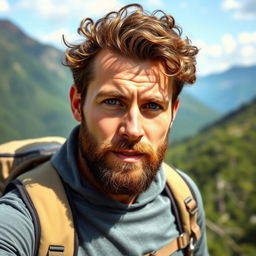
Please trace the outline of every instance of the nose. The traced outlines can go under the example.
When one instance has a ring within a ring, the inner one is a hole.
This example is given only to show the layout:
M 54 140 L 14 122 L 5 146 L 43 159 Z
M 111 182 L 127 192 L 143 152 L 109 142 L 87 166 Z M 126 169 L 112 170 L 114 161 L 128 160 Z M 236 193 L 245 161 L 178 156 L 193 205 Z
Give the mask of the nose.
M 136 141 L 134 142 L 140 141 L 143 136 L 144 136 L 143 125 L 143 119 L 139 109 L 135 107 L 132 107 L 125 115 L 122 120 L 119 132 L 122 137 L 130 141 Z

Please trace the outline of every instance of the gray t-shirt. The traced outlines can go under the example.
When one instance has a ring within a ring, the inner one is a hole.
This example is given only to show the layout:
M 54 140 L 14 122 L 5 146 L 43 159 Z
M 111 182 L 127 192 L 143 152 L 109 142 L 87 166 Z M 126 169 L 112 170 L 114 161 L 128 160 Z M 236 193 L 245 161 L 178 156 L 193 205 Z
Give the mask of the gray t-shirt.
M 51 161 L 66 184 L 68 196 L 72 201 L 72 207 L 79 241 L 78 256 L 96 256 L 103 255 L 122 256 L 126 255 L 131 256 L 140 256 L 158 249 L 162 247 L 178 236 L 174 215 L 172 213 L 170 200 L 163 192 L 166 182 L 163 170 L 160 169 L 155 179 L 152 183 L 148 190 L 143 193 L 139 196 L 134 204 L 130 205 L 126 205 L 106 197 L 92 187 L 86 180 L 81 177 L 77 167 L 76 157 L 77 155 L 78 128 L 75 128 L 67 141 L 58 152 L 54 156 Z M 0 199 L 0 255 L 4 256 L 17 255 L 32 256 L 35 244 L 34 228 L 31 216 L 16 190 L 13 190 Z M 183 173 L 180 174 L 184 175 L 195 191 L 199 206 L 199 214 L 198 223 L 202 230 L 202 236 L 196 245 L 195 256 L 208 256 L 204 223 L 204 215 L 201 197 L 197 187 L 189 177 Z M 183 255 L 181 251 L 172 254 L 176 256 Z

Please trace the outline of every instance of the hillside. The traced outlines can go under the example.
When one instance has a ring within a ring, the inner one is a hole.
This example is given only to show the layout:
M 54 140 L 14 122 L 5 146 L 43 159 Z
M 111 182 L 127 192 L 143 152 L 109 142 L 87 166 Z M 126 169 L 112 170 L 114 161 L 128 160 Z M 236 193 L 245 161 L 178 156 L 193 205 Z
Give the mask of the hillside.
M 170 142 L 177 142 L 184 139 L 192 136 L 198 133 L 200 129 L 212 123 L 220 117 L 220 113 L 208 107 L 204 104 L 190 95 L 183 91 L 180 97 L 180 106 L 171 130 L 170 137 Z
M 185 170 L 192 176 L 198 185 L 202 193 L 205 205 L 207 219 L 208 235 L 210 250 L 212 256 L 227 255 L 251 255 L 255 255 L 256 245 L 255 246 L 256 228 L 256 202 L 255 198 L 256 194 L 256 177 L 255 173 L 256 159 L 255 147 L 256 143 L 256 98 L 253 102 L 230 114 L 215 124 L 201 132 L 200 134 L 191 139 L 172 147 L 169 151 L 166 158 L 167 161 L 180 169 Z
M 68 97 L 68 88 L 71 82 L 71 78 L 68 73 L 61 64 L 62 53 L 58 50 L 47 45 L 43 45 L 28 37 L 14 25 L 8 21 L 4 20 L 0 22 L 0 34 L 1 32 L 0 45 L 1 49 L 0 54 L 0 116 L 1 122 L 0 126 L 1 142 L 6 140 L 51 135 L 57 135 L 66 136 L 74 123 L 69 110 Z
M 63 56 L 62 52 L 50 46 L 42 44 L 29 37 L 11 22 L 4 20 L 0 20 L 0 45 L 1 49 L 0 56 L 0 116 L 1 120 L 0 127 L 0 142 L 15 139 L 52 135 L 68 136 L 70 130 L 75 124 L 70 112 L 68 100 L 68 93 L 69 87 L 72 81 L 68 69 L 62 66 L 61 63 Z M 186 94 L 182 96 L 180 109 L 172 131 L 172 142 L 194 134 L 201 128 L 215 120 L 219 117 L 218 113 L 212 110 L 190 96 Z
M 238 108 L 243 104 L 249 103 L 252 99 L 256 97 L 256 66 L 250 66 L 246 67 L 234 67 L 222 73 L 217 74 L 213 74 L 206 76 L 198 78 L 197 82 L 197 86 L 188 89 L 188 93 L 189 93 L 197 99 L 201 101 L 208 106 L 222 113 L 227 113 L 234 110 Z

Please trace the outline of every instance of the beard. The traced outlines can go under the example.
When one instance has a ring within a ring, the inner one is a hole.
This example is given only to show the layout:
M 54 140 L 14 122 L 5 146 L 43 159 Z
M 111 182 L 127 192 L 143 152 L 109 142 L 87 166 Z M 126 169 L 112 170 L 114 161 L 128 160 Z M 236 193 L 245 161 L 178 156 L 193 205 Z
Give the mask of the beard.
M 156 151 L 149 145 L 141 142 L 133 142 L 123 139 L 115 143 L 111 143 L 99 144 L 94 136 L 88 129 L 86 122 L 83 117 L 79 132 L 79 147 L 80 153 L 94 179 L 105 193 L 118 194 L 122 194 L 131 196 L 135 196 L 147 190 L 156 176 L 162 162 L 168 146 L 168 134 L 163 142 Z M 109 157 L 113 151 L 123 150 L 125 149 L 134 150 L 144 155 L 140 160 L 135 163 L 130 163 L 124 162 L 114 157 Z

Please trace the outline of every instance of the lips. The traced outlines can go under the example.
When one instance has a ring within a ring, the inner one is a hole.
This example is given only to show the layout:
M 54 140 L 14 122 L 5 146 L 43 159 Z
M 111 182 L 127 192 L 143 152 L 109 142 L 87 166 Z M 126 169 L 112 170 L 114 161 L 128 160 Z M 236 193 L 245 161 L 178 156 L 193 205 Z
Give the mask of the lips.
M 131 150 L 122 150 L 120 151 L 112 151 L 112 152 L 116 157 L 125 162 L 133 163 L 134 162 L 138 161 L 143 157 L 146 155 L 142 153 L 137 151 Z

